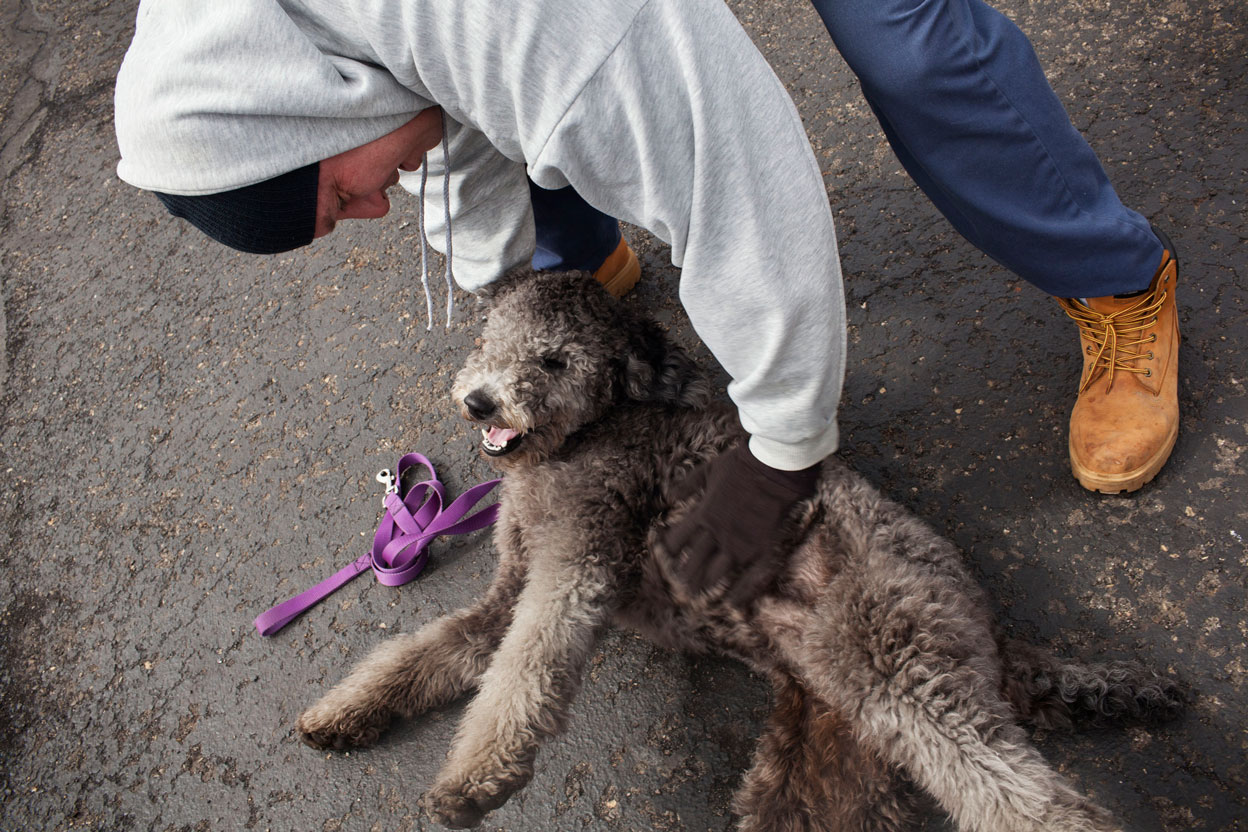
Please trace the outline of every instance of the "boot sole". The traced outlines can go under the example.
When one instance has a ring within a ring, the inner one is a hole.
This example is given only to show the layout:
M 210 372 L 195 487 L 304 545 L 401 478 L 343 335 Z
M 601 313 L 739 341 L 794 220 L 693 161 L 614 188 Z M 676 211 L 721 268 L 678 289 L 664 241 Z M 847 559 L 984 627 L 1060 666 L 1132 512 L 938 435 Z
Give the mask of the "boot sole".
M 1134 492 L 1153 479 L 1169 458 L 1177 440 L 1178 428 L 1176 423 L 1163 445 L 1144 465 L 1132 471 L 1118 474 L 1106 474 L 1094 471 L 1083 466 L 1075 457 L 1073 446 L 1069 447 L 1072 472 L 1081 485 L 1088 490 L 1106 494 L 1119 494 L 1125 492 Z

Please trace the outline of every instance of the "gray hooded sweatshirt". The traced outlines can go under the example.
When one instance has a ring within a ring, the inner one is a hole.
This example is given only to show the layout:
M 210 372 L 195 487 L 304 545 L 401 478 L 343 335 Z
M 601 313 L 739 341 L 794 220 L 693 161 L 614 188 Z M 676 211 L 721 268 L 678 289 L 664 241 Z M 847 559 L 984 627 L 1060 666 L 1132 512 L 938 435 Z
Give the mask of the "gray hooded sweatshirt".
M 728 388 L 758 459 L 781 470 L 806 467 L 836 449 L 836 412 L 844 372 L 845 320 L 836 239 L 823 181 L 792 100 L 721 0 L 546 0 L 524 3 L 457 0 L 143 0 L 134 39 L 120 70 L 115 99 L 121 178 L 136 187 L 179 194 L 213 193 L 249 185 L 366 143 L 400 126 L 421 110 L 438 104 L 446 115 L 447 144 L 428 158 L 430 237 L 436 248 L 449 211 L 454 233 L 453 270 L 459 285 L 474 291 L 530 258 L 536 245 L 526 175 L 543 188 L 573 186 L 594 207 L 650 231 L 670 245 L 673 263 L 682 269 L 680 297 L 696 330 L 733 379 Z M 404 175 L 403 185 L 413 191 L 420 172 Z

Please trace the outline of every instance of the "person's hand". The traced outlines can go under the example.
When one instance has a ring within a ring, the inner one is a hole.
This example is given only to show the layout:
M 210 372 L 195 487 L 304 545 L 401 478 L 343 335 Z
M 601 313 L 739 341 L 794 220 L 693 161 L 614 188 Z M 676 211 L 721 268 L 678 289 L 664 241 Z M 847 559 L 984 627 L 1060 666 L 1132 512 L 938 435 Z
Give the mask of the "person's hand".
M 678 487 L 677 499 L 685 499 L 705 489 L 701 500 L 663 535 L 662 543 L 677 561 L 677 576 L 694 595 L 727 580 L 726 599 L 736 606 L 746 606 L 768 587 L 785 564 L 784 552 L 779 551 L 785 522 L 793 505 L 815 493 L 820 464 L 798 471 L 776 470 L 756 460 L 744 443 L 698 466 Z

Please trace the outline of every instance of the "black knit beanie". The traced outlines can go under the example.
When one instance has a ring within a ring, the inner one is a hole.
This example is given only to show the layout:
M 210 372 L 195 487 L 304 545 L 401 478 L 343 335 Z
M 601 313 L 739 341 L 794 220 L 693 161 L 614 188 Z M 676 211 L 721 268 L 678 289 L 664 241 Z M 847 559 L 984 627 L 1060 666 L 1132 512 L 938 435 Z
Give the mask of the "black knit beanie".
M 306 245 L 314 239 L 318 190 L 319 162 L 306 166 L 268 180 L 233 190 L 215 194 L 188 196 L 155 192 L 157 196 L 173 216 L 184 218 L 210 237 L 227 246 L 247 253 L 268 254 L 283 252 Z

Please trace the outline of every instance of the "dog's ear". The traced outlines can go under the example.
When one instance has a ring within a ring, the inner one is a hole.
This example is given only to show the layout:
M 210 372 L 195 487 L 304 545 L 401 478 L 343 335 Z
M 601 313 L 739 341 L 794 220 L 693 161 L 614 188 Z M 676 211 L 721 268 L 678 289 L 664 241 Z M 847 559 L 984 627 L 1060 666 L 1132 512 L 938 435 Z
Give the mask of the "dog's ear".
M 476 297 L 488 305 L 492 305 L 538 273 L 528 267 L 522 266 L 513 268 L 496 280 L 476 290 Z
M 696 408 L 706 407 L 711 397 L 711 387 L 697 366 L 685 351 L 666 337 L 655 322 L 627 316 L 626 324 L 629 334 L 629 345 L 623 368 L 624 386 L 627 396 L 634 400 Z

